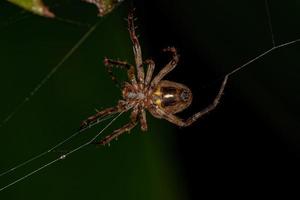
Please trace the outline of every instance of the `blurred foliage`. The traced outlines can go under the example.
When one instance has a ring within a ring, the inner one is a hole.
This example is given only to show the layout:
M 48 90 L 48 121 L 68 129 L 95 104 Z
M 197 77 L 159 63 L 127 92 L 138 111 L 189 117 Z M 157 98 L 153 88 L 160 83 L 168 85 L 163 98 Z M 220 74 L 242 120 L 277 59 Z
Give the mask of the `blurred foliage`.
M 42 16 L 49 17 L 54 17 L 55 15 L 50 11 L 49 10 L 44 4 L 42 0 L 7 0 L 7 1 L 19 6 L 31 12 Z
M 42 0 L 7 0 L 7 1 L 12 3 L 23 8 L 24 9 L 33 13 L 39 15 L 46 17 L 51 17 L 51 18 L 55 17 L 55 13 L 51 12 Z M 98 9 L 98 14 L 99 16 L 103 16 L 109 13 L 118 5 L 124 0 L 83 0 L 85 1 L 94 4 Z M 63 1 L 60 1 L 56 3 L 63 3 Z

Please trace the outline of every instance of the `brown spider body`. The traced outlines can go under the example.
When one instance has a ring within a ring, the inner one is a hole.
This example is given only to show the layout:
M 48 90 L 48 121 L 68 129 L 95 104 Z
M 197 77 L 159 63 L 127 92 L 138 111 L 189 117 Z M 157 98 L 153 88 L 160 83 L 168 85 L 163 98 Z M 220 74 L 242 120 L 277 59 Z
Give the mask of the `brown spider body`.
M 182 84 L 170 81 L 165 80 L 161 80 L 163 81 L 160 81 L 157 87 L 151 95 L 152 103 L 156 105 L 160 109 L 164 110 L 164 112 L 174 114 L 179 112 L 185 109 L 191 104 L 192 100 L 192 94 L 189 88 L 186 86 Z M 151 114 L 156 115 L 152 111 Z M 161 118 L 160 116 L 156 116 L 157 118 Z
M 182 84 L 165 80 L 161 80 L 155 89 L 151 89 L 150 87 L 146 88 L 140 88 L 136 85 L 132 85 L 128 83 L 126 83 L 122 91 L 122 95 L 125 102 L 128 102 L 133 108 L 135 105 L 139 105 L 151 111 L 151 107 L 157 107 L 165 111 L 165 112 L 174 114 L 179 112 L 185 109 L 191 104 L 192 100 L 192 94 L 189 88 Z M 155 115 L 155 111 L 151 114 Z M 161 118 L 160 116 L 156 116 L 157 118 Z
M 122 61 L 116 61 L 106 58 L 104 59 L 104 63 L 113 80 L 116 81 L 116 77 L 112 74 L 112 68 L 114 67 L 126 68 L 129 80 L 130 81 L 123 84 L 122 95 L 123 99 L 119 101 L 117 106 L 109 108 L 99 111 L 94 115 L 82 122 L 81 127 L 83 128 L 93 123 L 97 122 L 97 120 L 108 115 L 120 112 L 124 112 L 132 109 L 130 122 L 122 127 L 116 130 L 98 143 L 103 145 L 108 144 L 111 140 L 115 139 L 124 132 L 129 131 L 136 126 L 139 120 L 143 131 L 147 130 L 146 114 L 145 110 L 148 110 L 154 117 L 166 119 L 170 122 L 182 127 L 191 125 L 195 121 L 215 108 L 218 104 L 224 90 L 228 76 L 225 76 L 220 89 L 217 95 L 211 104 L 204 109 L 185 120 L 178 117 L 175 114 L 187 108 L 192 103 L 192 93 L 188 87 L 182 84 L 175 82 L 164 80 L 163 79 L 167 74 L 175 68 L 179 60 L 179 55 L 174 47 L 168 47 L 162 51 L 171 53 L 172 57 L 171 61 L 155 76 L 153 76 L 155 65 L 154 61 L 150 60 L 147 60 L 143 62 L 141 49 L 138 39 L 135 34 L 135 30 L 133 14 L 129 12 L 128 19 L 128 27 L 131 40 L 133 43 L 133 49 L 135 57 L 135 61 L 136 67 L 127 63 Z M 148 66 L 146 74 L 144 71 L 144 64 Z M 135 67 L 137 71 L 135 73 Z

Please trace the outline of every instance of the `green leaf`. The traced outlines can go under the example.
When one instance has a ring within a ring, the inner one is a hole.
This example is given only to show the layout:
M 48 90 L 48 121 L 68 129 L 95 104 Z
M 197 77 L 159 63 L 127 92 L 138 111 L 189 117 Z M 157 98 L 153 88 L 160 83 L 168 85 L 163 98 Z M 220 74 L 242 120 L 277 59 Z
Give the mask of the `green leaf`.
M 53 13 L 49 10 L 47 6 L 45 6 L 42 0 L 6 0 L 14 4 L 23 8 L 28 11 L 32 12 L 32 13 L 46 17 L 51 17 L 51 18 L 55 17 L 54 13 Z
M 42 0 L 6 0 L 26 10 L 38 15 L 51 18 L 55 17 L 55 13 L 49 10 L 49 9 Z M 98 16 L 103 16 L 109 13 L 118 5 L 125 0 L 84 0 L 84 1 L 95 5 L 98 9 Z

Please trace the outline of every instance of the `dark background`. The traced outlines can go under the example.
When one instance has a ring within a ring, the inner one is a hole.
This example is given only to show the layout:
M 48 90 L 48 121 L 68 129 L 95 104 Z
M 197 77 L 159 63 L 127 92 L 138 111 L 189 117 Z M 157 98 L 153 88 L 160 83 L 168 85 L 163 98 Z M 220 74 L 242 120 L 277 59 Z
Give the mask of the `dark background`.
M 253 193 L 259 188 L 276 187 L 291 183 L 298 178 L 300 141 L 299 106 L 299 65 L 298 61 L 299 45 L 297 44 L 285 48 L 276 50 L 231 76 L 220 105 L 216 110 L 190 127 L 176 130 L 176 137 L 179 159 L 185 175 L 188 179 L 188 190 L 192 199 L 198 199 L 205 194 L 220 194 L 225 191 L 231 193 L 232 188 L 243 191 L 244 189 Z M 215 96 L 224 75 L 229 72 L 272 47 L 272 39 L 269 28 L 265 1 L 211 1 L 207 2 L 199 1 L 192 2 L 152 1 L 142 5 L 138 12 L 143 13 L 145 22 L 147 38 L 151 41 L 149 48 L 155 50 L 150 55 L 157 55 L 157 50 L 169 45 L 177 46 L 181 55 L 181 62 L 177 69 L 167 77 L 171 80 L 176 80 L 190 86 L 195 96 L 192 107 L 182 116 L 187 116 L 209 104 Z M 299 11 L 299 2 L 293 1 L 288 4 L 271 1 L 269 5 L 270 10 L 275 43 L 277 45 L 299 38 Z
M 268 21 L 265 2 L 260 0 L 254 1 L 158 1 L 127 1 L 103 19 L 95 19 L 96 10 L 93 6 L 79 2 L 53 3 L 53 9 L 61 19 L 53 20 L 31 15 L 7 3 L 1 3 L 1 10 L 5 10 L 1 16 L 1 94 L 1 118 L 4 118 L 61 59 L 83 35 L 88 28 L 78 23 L 91 24 L 101 21 L 96 30 L 62 66 L 57 72 L 25 106 L 1 130 L 1 169 L 5 170 L 19 162 L 25 160 L 67 137 L 77 128 L 80 121 L 93 113 L 95 108 L 99 109 L 114 105 L 120 97 L 120 91 L 114 85 L 105 71 L 101 60 L 105 56 L 133 62 L 132 49 L 124 20 L 130 8 L 135 7 L 140 42 L 142 46 L 144 59 L 151 57 L 157 62 L 156 73 L 168 62 L 169 56 L 162 53 L 161 49 L 170 46 L 176 46 L 181 56 L 178 67 L 166 79 L 183 83 L 192 89 L 194 96 L 192 107 L 178 115 L 186 117 L 204 108 L 212 101 L 225 75 L 273 46 Z M 7 199 L 38 199 L 42 197 L 46 199 L 80 199 L 84 198 L 109 199 L 199 199 L 208 195 L 236 195 L 240 192 L 246 196 L 270 187 L 280 187 L 288 184 L 297 179 L 300 155 L 299 94 L 299 43 L 272 52 L 231 76 L 219 107 L 190 127 L 179 128 L 163 120 L 155 119 L 148 114 L 149 132 L 141 135 L 139 128 L 134 129 L 131 135 L 122 137 L 108 148 L 96 148 L 91 146 L 52 166 L 1 193 Z M 275 43 L 277 45 L 300 38 L 299 13 L 299 1 L 271 1 L 269 5 L 272 21 Z M 62 150 L 68 150 L 90 137 L 102 128 L 100 126 L 91 129 L 84 135 L 63 147 Z M 52 153 L 47 159 L 34 163 L 23 170 L 23 174 L 58 155 Z M 12 176 L 0 177 L 4 185 L 22 174 L 22 170 Z M 125 117 L 111 127 L 107 134 L 129 120 Z M 126 78 L 125 73 L 117 73 L 122 78 Z M 77 23 L 66 23 L 67 19 Z

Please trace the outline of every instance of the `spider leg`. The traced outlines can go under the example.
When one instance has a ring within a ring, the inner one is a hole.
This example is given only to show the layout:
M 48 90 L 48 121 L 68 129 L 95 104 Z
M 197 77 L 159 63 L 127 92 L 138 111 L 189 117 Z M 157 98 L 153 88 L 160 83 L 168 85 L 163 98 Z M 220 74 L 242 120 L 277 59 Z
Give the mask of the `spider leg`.
M 165 76 L 166 75 L 175 68 L 179 60 L 179 55 L 177 54 L 177 50 L 173 47 L 169 47 L 165 49 L 162 50 L 165 52 L 171 52 L 172 54 L 172 59 L 158 74 L 152 81 L 151 84 L 151 88 L 157 87 L 156 86 Z
M 140 113 L 140 117 L 141 129 L 143 131 L 147 131 L 148 127 L 147 126 L 146 113 L 144 109 L 141 109 Z
M 138 38 L 135 33 L 135 30 L 136 28 L 134 24 L 134 18 L 133 11 L 130 11 L 128 15 L 128 28 L 131 40 L 133 44 L 133 51 L 134 53 L 137 70 L 137 74 L 138 82 L 140 83 L 144 83 L 144 72 L 143 65 L 141 48 L 139 42 Z
M 118 105 L 115 107 L 106 108 L 106 109 L 99 111 L 96 114 L 89 117 L 81 123 L 80 129 L 83 129 L 94 123 L 96 123 L 99 119 L 112 114 L 128 110 L 129 109 L 125 106 L 123 101 L 119 101 Z
M 115 61 L 111 59 L 106 58 L 104 59 L 104 63 L 106 67 L 106 68 L 112 79 L 116 84 L 120 86 L 119 82 L 117 81 L 116 77 L 113 73 L 112 69 L 114 66 L 117 67 L 128 69 L 127 70 L 128 77 L 132 84 L 134 84 L 136 83 L 135 72 L 134 66 L 127 63 L 128 62 L 120 61 Z
M 145 62 L 145 65 L 146 63 L 148 67 L 145 80 L 145 86 L 147 87 L 149 85 L 152 78 L 153 72 L 154 72 L 155 64 L 153 60 L 149 59 L 148 58 Z
M 190 125 L 198 119 L 216 108 L 216 107 L 219 103 L 226 85 L 228 77 L 228 75 L 226 75 L 224 79 L 217 95 L 211 104 L 201 111 L 196 113 L 190 117 L 188 119 L 184 120 L 180 118 L 175 115 L 166 113 L 160 109 L 156 111 L 158 114 L 158 115 L 167 120 L 170 122 L 182 127 L 185 127 Z
M 98 142 L 94 144 L 104 145 L 109 144 L 113 139 L 117 139 L 117 137 L 124 133 L 129 131 L 136 126 L 137 122 L 137 116 L 139 112 L 138 108 L 136 107 L 134 107 L 130 117 L 131 119 L 131 121 L 127 124 L 120 128 L 114 131 L 113 132 L 113 133 L 107 136 L 99 142 Z

